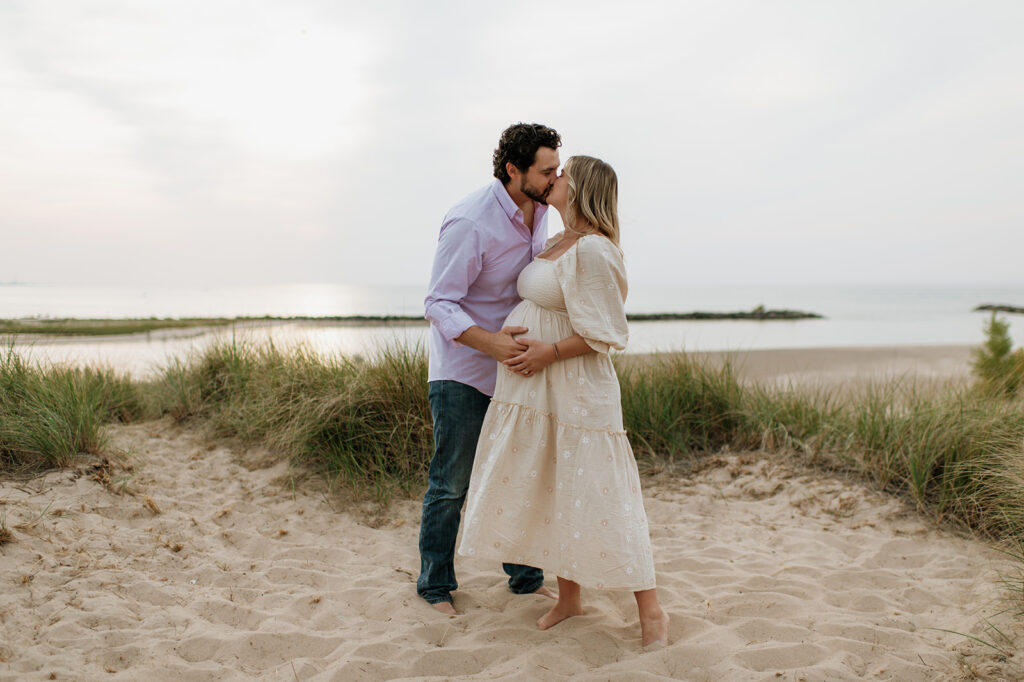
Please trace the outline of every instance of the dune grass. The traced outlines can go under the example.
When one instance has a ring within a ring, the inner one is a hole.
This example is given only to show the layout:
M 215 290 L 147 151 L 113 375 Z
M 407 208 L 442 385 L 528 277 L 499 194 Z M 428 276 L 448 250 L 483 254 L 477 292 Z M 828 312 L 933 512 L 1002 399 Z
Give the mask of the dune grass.
M 1009 537 L 1024 532 L 1024 402 L 961 386 L 925 390 L 893 380 L 838 398 L 827 390 L 807 391 L 779 390 L 742 384 L 729 364 L 714 366 L 693 362 L 684 355 L 668 355 L 643 363 L 622 363 L 619 367 L 625 425 L 638 458 L 666 460 L 697 457 L 726 448 L 798 453 L 813 465 L 855 473 L 890 492 L 907 496 L 938 520 L 953 520 L 993 537 Z M 167 366 L 159 380 L 145 386 L 147 412 L 203 425 L 215 437 L 231 437 L 258 444 L 384 498 L 393 490 L 409 493 L 421 488 L 432 449 L 431 423 L 426 394 L 426 354 L 423 350 L 392 346 L 364 363 L 336 357 L 321 357 L 303 349 L 283 352 L 273 346 L 226 344 L 209 348 L 203 355 Z
M 213 437 L 233 437 L 247 443 L 260 443 L 283 455 L 357 487 L 372 489 L 383 500 L 396 488 L 407 493 L 421 483 L 432 452 L 432 428 L 426 394 L 427 372 L 426 354 L 420 350 L 397 347 L 383 349 L 372 361 L 357 361 L 342 357 L 322 357 L 303 347 L 284 352 L 272 345 L 221 344 L 188 361 L 175 361 L 166 367 L 159 379 L 144 386 L 148 412 L 170 414 L 174 419 L 202 424 Z
M 127 377 L 118 375 L 111 370 L 61 367 L 43 368 L 29 363 L 9 348 L 0 349 L 0 471 L 19 471 L 57 467 L 69 464 L 78 453 L 98 453 L 104 445 L 102 426 L 110 421 L 129 421 L 142 415 L 138 389 Z
M 641 366 L 631 364 L 621 375 L 625 423 L 638 456 L 692 457 L 723 448 L 798 453 L 811 465 L 858 474 L 889 492 L 911 498 L 920 509 L 940 520 L 953 520 L 994 538 L 1019 537 L 1024 530 L 1024 401 L 1000 397 L 972 387 L 949 385 L 941 390 L 925 390 L 893 379 L 838 398 L 827 390 L 807 391 L 779 390 L 740 384 L 729 366 L 715 367 L 691 363 L 683 356 L 668 356 Z
M 27 363 L 10 350 L 0 360 L 0 469 L 64 466 L 79 452 L 97 452 L 102 446 L 102 423 L 166 416 L 204 428 L 210 436 L 266 446 L 270 451 L 385 500 L 392 494 L 410 494 L 421 489 L 432 450 L 431 419 L 426 395 L 427 363 L 425 349 L 394 346 L 367 360 L 318 355 L 307 349 L 225 342 L 195 356 L 171 361 L 152 382 L 132 382 L 108 370 L 37 367 Z M 893 493 L 906 496 L 937 519 L 956 521 L 992 537 L 1016 537 L 1024 533 L 1024 399 L 963 386 L 926 390 L 894 380 L 839 397 L 827 390 L 784 390 L 743 384 L 729 365 L 715 366 L 695 362 L 684 355 L 665 355 L 645 363 L 619 363 L 625 424 L 638 459 L 679 460 L 725 449 L 797 453 L 812 465 L 854 473 Z

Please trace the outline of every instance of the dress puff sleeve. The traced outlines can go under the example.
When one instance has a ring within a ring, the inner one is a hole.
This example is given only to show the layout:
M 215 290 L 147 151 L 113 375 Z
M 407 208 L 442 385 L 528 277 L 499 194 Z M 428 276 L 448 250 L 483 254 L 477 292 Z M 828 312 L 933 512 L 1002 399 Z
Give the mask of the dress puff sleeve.
M 574 247 L 556 262 L 558 279 L 562 289 L 570 322 L 575 332 L 581 335 L 589 346 L 598 352 L 607 353 L 609 348 L 624 349 L 628 338 L 628 328 L 624 307 L 627 291 L 627 282 L 621 249 L 601 235 L 587 235 L 579 239 Z

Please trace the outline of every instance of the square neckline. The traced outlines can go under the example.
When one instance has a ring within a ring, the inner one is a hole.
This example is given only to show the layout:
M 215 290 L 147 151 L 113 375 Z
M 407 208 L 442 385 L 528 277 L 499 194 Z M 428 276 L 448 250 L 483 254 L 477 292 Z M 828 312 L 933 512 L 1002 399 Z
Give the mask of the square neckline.
M 589 234 L 584 234 L 577 239 L 573 244 L 557 257 L 553 259 L 545 258 L 539 255 L 533 258 L 536 260 L 540 260 L 552 263 L 555 263 L 566 255 L 571 251 L 578 246 L 578 245 L 584 238 L 597 235 Z M 556 239 L 560 235 L 564 234 L 564 229 L 563 231 L 551 238 L 549 241 Z M 547 250 L 548 246 L 544 249 Z

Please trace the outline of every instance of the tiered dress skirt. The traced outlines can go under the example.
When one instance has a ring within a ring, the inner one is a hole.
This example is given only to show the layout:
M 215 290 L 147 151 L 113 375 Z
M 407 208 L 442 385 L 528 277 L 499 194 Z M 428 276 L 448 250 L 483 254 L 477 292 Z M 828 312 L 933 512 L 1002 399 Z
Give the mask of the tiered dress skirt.
M 641 590 L 655 587 L 653 560 L 637 465 L 623 426 L 619 383 L 608 352 L 595 352 L 555 362 L 534 376 L 524 377 L 500 365 L 496 390 L 481 431 L 464 518 L 459 554 L 533 566 L 589 587 Z M 521 274 L 517 284 L 523 300 L 508 316 L 505 325 L 528 327 L 524 337 L 552 343 L 576 334 L 567 311 L 556 262 L 536 258 Z

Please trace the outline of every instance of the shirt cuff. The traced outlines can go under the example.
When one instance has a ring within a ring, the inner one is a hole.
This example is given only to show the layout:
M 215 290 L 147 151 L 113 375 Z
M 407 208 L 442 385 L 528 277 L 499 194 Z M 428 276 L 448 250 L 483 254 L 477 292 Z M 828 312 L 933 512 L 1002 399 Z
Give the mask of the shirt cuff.
M 457 311 L 439 323 L 438 328 L 442 337 L 458 345 L 463 345 L 454 340 L 468 329 L 476 324 L 469 315 L 462 311 Z

